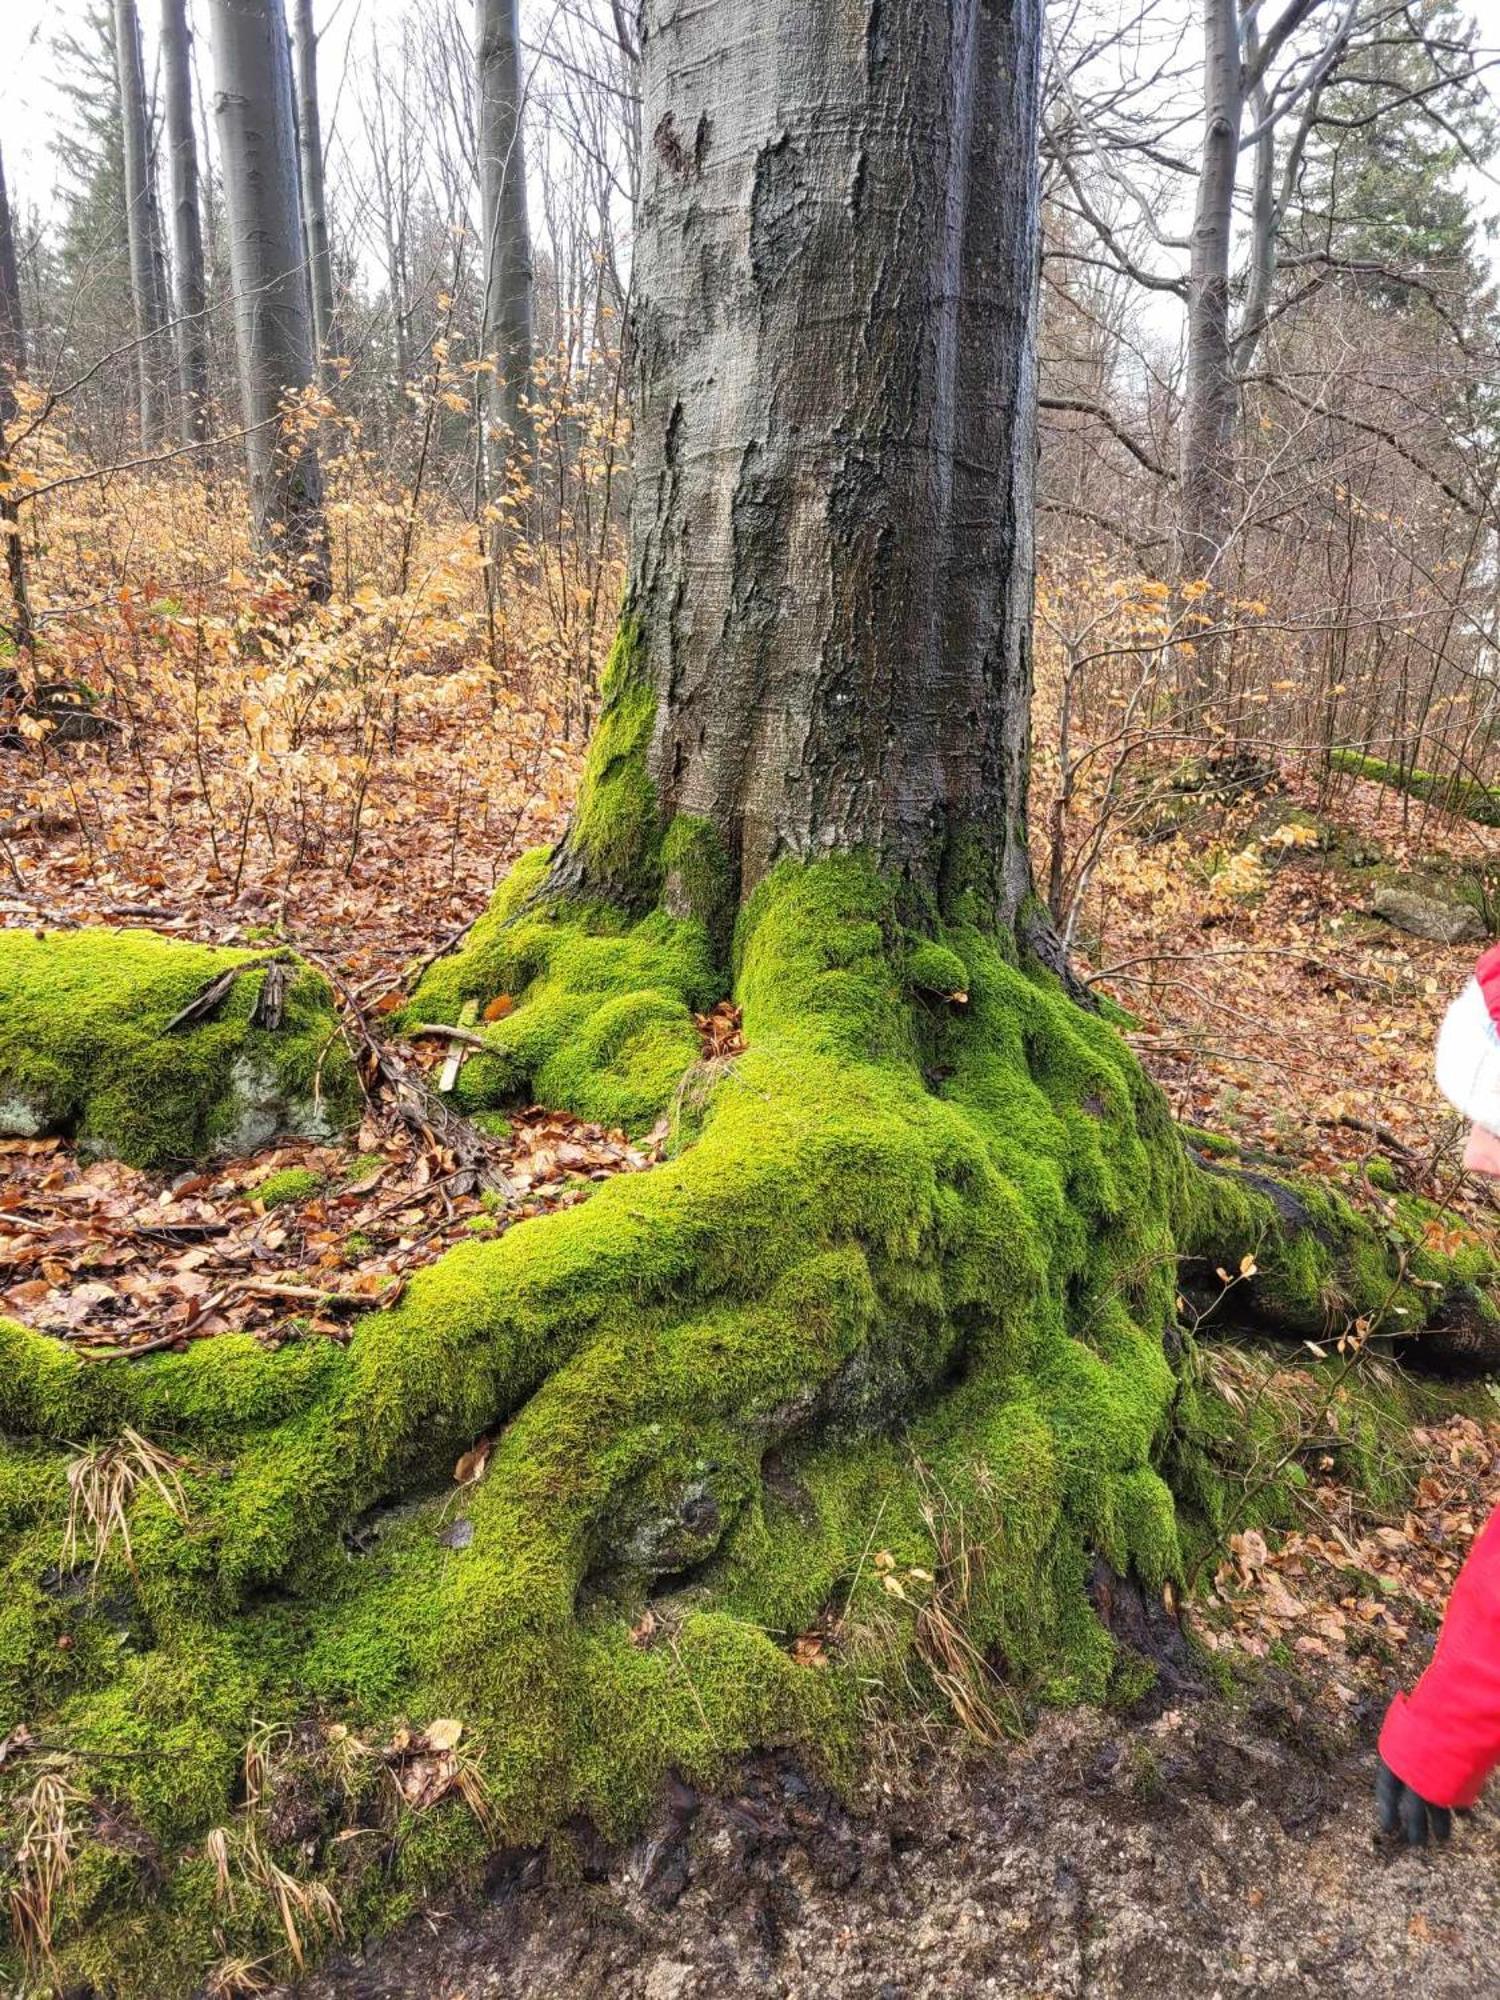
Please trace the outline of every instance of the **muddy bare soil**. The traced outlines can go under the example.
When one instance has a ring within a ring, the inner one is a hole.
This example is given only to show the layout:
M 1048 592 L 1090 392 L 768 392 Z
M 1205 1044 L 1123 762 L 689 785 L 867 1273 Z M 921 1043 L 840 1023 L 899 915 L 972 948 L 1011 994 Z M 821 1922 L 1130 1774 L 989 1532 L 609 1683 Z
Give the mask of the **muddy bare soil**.
M 367 1954 L 339 1959 L 301 1989 L 301 2000 L 694 2000 L 699 1996 L 757 1996 L 759 2000 L 934 2000 L 938 1995 L 1090 1996 L 1468 1996 L 1500 1995 L 1500 1819 L 1483 1806 L 1439 1854 L 1409 1854 L 1375 1838 L 1370 1807 L 1375 1713 L 1367 1709 L 1337 1741 L 1292 1689 L 1232 1710 L 1208 1698 L 1131 1722 L 1086 1712 L 1050 1716 L 1027 1743 L 982 1757 L 951 1750 L 932 1755 L 900 1792 L 873 1781 L 856 1811 L 840 1805 L 787 1760 L 758 1760 L 722 1799 L 676 1787 L 647 1837 L 613 1856 L 580 1834 L 571 1883 L 538 1856 L 507 1860 L 481 1905 L 417 1921 Z

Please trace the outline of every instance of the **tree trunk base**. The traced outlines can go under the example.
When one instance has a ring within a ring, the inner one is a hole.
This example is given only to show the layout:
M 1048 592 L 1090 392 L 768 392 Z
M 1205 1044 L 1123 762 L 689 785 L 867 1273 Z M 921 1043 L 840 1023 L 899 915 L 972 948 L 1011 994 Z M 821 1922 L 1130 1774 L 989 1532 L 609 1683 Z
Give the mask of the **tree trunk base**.
M 469 1094 L 550 1101 L 634 1129 L 668 1116 L 676 1148 L 659 1168 L 603 1184 L 586 1204 L 449 1253 L 338 1347 L 263 1348 L 232 1335 L 144 1363 L 86 1363 L 19 1327 L 0 1327 L 0 1479 L 7 1586 L 0 1734 L 24 1722 L 58 1778 L 73 1846 L 45 1939 L 62 1977 L 160 1997 L 194 1990 L 217 1953 L 285 1957 L 288 1907 L 302 1946 L 379 1927 L 506 1844 L 533 1845 L 583 1815 L 611 1840 L 642 1820 L 671 1772 L 712 1785 L 754 1746 L 792 1746 L 837 1782 L 857 1778 L 871 1705 L 948 1712 L 984 1741 L 1022 1725 L 1029 1703 L 1136 1696 L 1145 1658 L 1185 1672 L 1151 1608 L 1225 1519 L 1224 1489 L 1204 1472 L 1206 1428 L 1174 1334 L 1178 1245 L 1259 1255 L 1265 1295 L 1299 1311 L 1336 1281 L 1361 1312 L 1379 1308 L 1375 1266 L 1289 1224 L 1286 1192 L 1192 1169 L 1160 1095 L 1110 1028 L 972 924 L 909 929 L 896 891 L 856 859 L 779 866 L 740 913 L 734 986 L 748 1047 L 729 1061 L 700 1062 L 693 1017 L 723 993 L 710 924 L 662 907 L 642 915 L 547 897 L 543 855 L 520 867 L 461 952 L 426 975 L 411 1004 L 424 1020 L 506 993 L 515 1003 L 464 1069 Z M 0 1804 L 20 1853 L 39 1766 L 28 1749 L 0 1774 Z M 663 872 L 690 908 L 706 893 L 689 842 Z M 67 1569 L 67 1548 L 98 1564 L 90 1587 Z

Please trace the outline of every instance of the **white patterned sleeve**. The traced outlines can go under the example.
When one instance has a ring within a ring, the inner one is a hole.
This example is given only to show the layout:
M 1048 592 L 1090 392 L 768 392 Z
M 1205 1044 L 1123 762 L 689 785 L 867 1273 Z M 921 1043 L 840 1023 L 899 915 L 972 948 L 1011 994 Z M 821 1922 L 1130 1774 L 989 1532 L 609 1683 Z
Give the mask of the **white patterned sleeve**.
M 1471 979 L 1446 1012 L 1437 1040 L 1435 1061 L 1436 1081 L 1445 1098 L 1464 1116 L 1492 1132 L 1500 1132 L 1500 1038 L 1476 979 Z

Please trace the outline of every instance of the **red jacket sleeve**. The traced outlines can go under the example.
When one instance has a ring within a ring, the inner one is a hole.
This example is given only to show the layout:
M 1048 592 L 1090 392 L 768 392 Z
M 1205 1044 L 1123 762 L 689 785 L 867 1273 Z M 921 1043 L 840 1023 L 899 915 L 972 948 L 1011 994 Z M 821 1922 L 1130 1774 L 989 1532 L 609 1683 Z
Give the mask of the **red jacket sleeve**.
M 1433 1660 L 1410 1695 L 1397 1694 L 1387 1714 L 1379 1741 L 1380 1754 L 1395 1775 L 1431 1804 L 1450 1807 L 1473 1805 L 1491 1769 L 1500 1761 L 1500 1512 L 1497 1508 L 1479 1534 L 1453 1588 Z
M 1475 968 L 1474 977 L 1481 990 L 1492 1022 L 1500 1029 L 1500 943 L 1492 946 L 1480 957 Z

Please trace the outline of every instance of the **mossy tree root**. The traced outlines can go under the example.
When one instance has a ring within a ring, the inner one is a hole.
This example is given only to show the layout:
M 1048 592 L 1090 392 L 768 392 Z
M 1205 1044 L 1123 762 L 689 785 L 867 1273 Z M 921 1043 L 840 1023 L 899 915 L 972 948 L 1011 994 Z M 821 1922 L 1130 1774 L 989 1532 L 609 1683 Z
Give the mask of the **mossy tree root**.
M 1395 788 L 1448 812 L 1490 827 L 1500 826 L 1500 790 L 1458 773 L 1441 774 L 1378 758 L 1349 749 L 1335 748 L 1328 754 L 1331 768 Z
M 192 1991 L 220 1950 L 255 1957 L 277 1950 L 282 1916 L 261 1877 L 219 1898 L 208 1832 L 236 1824 L 285 1868 L 334 1892 L 354 1933 L 398 1916 L 434 1882 L 477 1868 L 493 1841 L 541 1841 L 582 1813 L 613 1837 L 645 1812 L 670 1768 L 710 1782 L 749 1746 L 789 1743 L 834 1771 L 849 1768 L 873 1686 L 941 1704 L 924 1635 L 941 1612 L 1026 1695 L 1102 1699 L 1135 1675 L 1088 1601 L 1095 1561 L 1156 1591 L 1183 1572 L 1183 1510 L 1220 1508 L 1200 1392 L 1169 1361 L 1180 1243 L 1244 1245 L 1287 1293 L 1312 1278 L 1275 1233 L 1275 1195 L 1193 1170 L 1158 1094 L 1113 1031 L 963 918 L 912 926 L 893 888 L 855 858 L 780 867 L 741 913 L 732 975 L 749 1047 L 690 1090 L 692 1013 L 723 989 L 704 894 L 715 878 L 699 832 L 688 832 L 699 887 L 638 918 L 550 897 L 540 858 L 521 868 L 463 955 L 434 971 L 413 1000 L 425 1019 L 469 995 L 513 994 L 485 1087 L 639 1122 L 684 1105 L 682 1148 L 658 1169 L 606 1183 L 585 1205 L 452 1252 L 340 1347 L 306 1344 L 271 1354 L 232 1336 L 145 1363 L 83 1364 L 55 1342 L 0 1324 L 0 1503 L 6 1588 L 0 1614 L 0 1733 L 25 1721 L 77 1786 L 74 1860 L 55 1902 L 57 1973 L 125 1994 Z M 462 1719 L 484 1790 L 484 1823 L 461 1801 L 395 1813 L 379 1762 L 349 1753 L 441 1716 Z M 109 1540 L 92 1578 L 62 1572 L 71 1495 L 128 1433 L 172 1457 L 179 1487 L 123 1474 L 130 1544 Z M 1373 1311 L 1388 1277 L 1356 1260 L 1339 1276 L 1352 1306 Z M 495 1440 L 483 1479 L 454 1496 L 453 1462 L 482 1436 Z M 0 1774 L 11 1821 L 23 1817 L 31 1758 Z M 823 1670 L 802 1665 L 790 1642 L 812 1628 L 828 1638 Z M 271 1767 L 247 1803 L 240 1773 L 252 1738 Z M 336 1838 L 352 1818 L 382 1837 Z
M 1355 1207 L 1326 1182 L 1307 1175 L 1283 1180 L 1254 1170 L 1206 1160 L 1196 1174 L 1181 1236 L 1184 1290 L 1202 1312 L 1302 1341 L 1321 1342 L 1354 1334 L 1363 1345 L 1429 1371 L 1457 1375 L 1480 1374 L 1500 1364 L 1500 1265 L 1478 1238 L 1453 1248 L 1454 1232 L 1434 1205 L 1418 1197 L 1374 1194 L 1370 1206 Z

